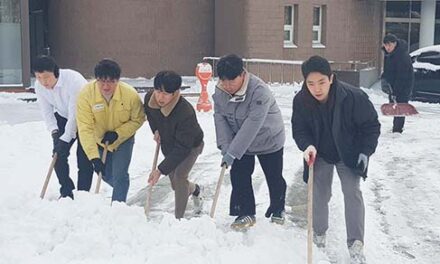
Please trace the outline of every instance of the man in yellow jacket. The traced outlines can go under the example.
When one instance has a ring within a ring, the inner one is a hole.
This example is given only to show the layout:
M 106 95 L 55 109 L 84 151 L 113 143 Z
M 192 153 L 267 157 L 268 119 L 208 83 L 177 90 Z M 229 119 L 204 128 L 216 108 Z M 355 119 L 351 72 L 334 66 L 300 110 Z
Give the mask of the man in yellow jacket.
M 129 177 L 128 170 L 131 159 L 134 141 L 135 132 L 139 129 L 145 120 L 141 99 L 135 89 L 131 86 L 123 82 L 119 81 L 121 70 L 119 66 L 116 62 L 109 59 L 103 59 L 95 67 L 94 71 L 96 80 L 89 83 L 82 89 L 79 95 L 77 105 L 77 120 L 79 136 L 85 152 L 87 156 L 92 162 L 96 173 L 102 173 L 104 181 L 113 187 L 112 201 L 126 201 L 129 185 Z M 100 158 L 102 155 L 105 142 L 108 142 L 108 154 L 104 165 Z

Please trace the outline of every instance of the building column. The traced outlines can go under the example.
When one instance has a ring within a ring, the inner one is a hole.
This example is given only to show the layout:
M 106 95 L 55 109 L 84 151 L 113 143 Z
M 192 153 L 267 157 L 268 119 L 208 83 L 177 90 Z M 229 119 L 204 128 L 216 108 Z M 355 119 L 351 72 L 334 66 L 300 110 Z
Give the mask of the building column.
M 421 8 L 420 27 L 419 44 L 419 48 L 429 46 L 434 44 L 435 22 L 436 0 L 425 0 L 421 2 Z
M 30 45 L 29 22 L 29 0 L 20 0 L 21 4 L 21 19 L 22 23 L 21 28 L 21 35 L 22 41 L 21 46 L 21 50 L 22 58 L 21 56 L 22 68 L 22 80 L 23 88 L 28 88 L 31 84 L 31 74 L 30 51 Z

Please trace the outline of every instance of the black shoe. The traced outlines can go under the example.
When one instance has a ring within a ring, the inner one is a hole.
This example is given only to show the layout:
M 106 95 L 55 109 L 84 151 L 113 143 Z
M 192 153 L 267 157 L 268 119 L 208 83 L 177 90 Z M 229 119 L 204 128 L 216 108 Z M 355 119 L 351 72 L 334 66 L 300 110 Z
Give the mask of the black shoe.
M 72 199 L 73 201 L 74 199 L 74 197 L 72 192 L 65 194 L 61 194 L 59 198 L 60 199 L 68 197 Z
M 271 222 L 282 225 L 285 223 L 285 212 L 283 209 L 282 211 L 275 213 L 272 214 L 271 218 Z
M 193 196 L 198 197 L 200 193 L 200 186 L 197 184 L 195 184 L 195 189 L 193 193 L 192 194 Z
M 194 205 L 194 210 L 193 210 L 195 215 L 199 215 L 202 213 L 203 207 L 203 186 L 196 184 L 195 186 L 195 190 L 192 194 L 192 198 Z
M 256 224 L 256 219 L 254 215 L 248 215 L 246 216 L 238 216 L 235 220 L 231 225 L 231 228 L 236 230 L 240 230 L 245 229 L 249 227 L 251 227 Z
M 321 234 L 313 233 L 313 241 L 315 245 L 319 248 L 325 248 L 326 244 L 326 234 Z

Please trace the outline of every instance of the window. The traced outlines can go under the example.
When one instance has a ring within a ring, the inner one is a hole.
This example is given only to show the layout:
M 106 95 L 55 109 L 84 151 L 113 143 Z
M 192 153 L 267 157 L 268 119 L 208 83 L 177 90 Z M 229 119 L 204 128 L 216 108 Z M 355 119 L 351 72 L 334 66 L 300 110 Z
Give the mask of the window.
M 4 86 L 17 85 L 22 83 L 21 35 L 21 28 L 22 24 L 21 17 L 21 2 L 18 0 L 0 0 L 0 86 Z
M 391 33 L 395 34 L 399 38 L 405 40 L 408 44 L 408 51 L 411 52 L 419 48 L 419 42 L 421 31 L 421 13 L 423 4 L 429 5 L 429 1 L 422 1 L 411 0 L 407 1 L 386 1 L 384 34 Z M 435 14 L 434 37 L 434 44 L 440 44 L 440 1 L 436 1 L 435 6 Z M 433 8 L 432 4 L 429 8 Z
M 298 23 L 297 22 L 297 5 L 290 5 L 284 7 L 284 47 L 296 47 L 297 39 L 297 29 L 296 27 Z
M 322 44 L 322 7 L 320 6 L 316 6 L 314 7 L 313 8 L 313 38 L 312 42 L 314 45 L 317 44 Z
M 393 33 L 399 38 L 405 40 L 408 44 L 408 49 L 410 52 L 418 49 L 419 45 L 421 6 L 421 1 L 393 1 L 391 2 L 386 2 L 385 34 L 389 33 Z

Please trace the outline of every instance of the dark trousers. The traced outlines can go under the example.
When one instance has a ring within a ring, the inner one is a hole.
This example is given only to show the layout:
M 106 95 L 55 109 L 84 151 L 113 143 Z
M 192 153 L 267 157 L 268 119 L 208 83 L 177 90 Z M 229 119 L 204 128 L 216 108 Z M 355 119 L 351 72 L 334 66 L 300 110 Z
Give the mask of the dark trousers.
M 78 190 L 83 190 L 88 191 L 90 190 L 93 174 L 93 168 L 92 164 L 87 157 L 79 141 L 78 140 L 77 149 L 77 155 L 78 177 Z M 70 168 L 69 170 L 68 158 L 70 154 L 70 150 L 65 157 L 58 157 L 54 167 L 58 179 L 61 186 L 60 190 L 60 194 L 64 197 L 71 194 L 73 189 L 76 189 L 72 180 L 69 176 Z M 57 113 L 55 113 L 58 128 L 60 135 L 64 134 L 67 121 L 67 119 L 61 116 Z M 70 148 L 72 146 L 76 139 L 72 139 L 69 143 Z
M 233 164 L 230 173 L 231 177 L 232 189 L 230 204 L 230 215 L 234 216 L 255 215 L 255 199 L 252 186 L 252 175 L 254 171 L 255 161 L 255 155 L 244 155 L 240 160 L 236 159 Z M 282 175 L 283 163 L 283 148 L 278 151 L 272 153 L 261 155 L 257 155 L 265 176 L 269 188 L 270 200 L 270 206 L 268 210 L 275 213 L 284 210 L 285 205 L 286 183 Z
M 392 132 L 395 132 L 402 133 L 405 121 L 405 117 L 394 117 L 393 122 L 393 127 Z M 408 97 L 406 96 L 397 96 L 396 98 L 396 102 L 399 103 L 408 103 L 409 101 Z M 390 95 L 389 97 L 390 103 L 392 103 L 394 102 L 391 97 Z

